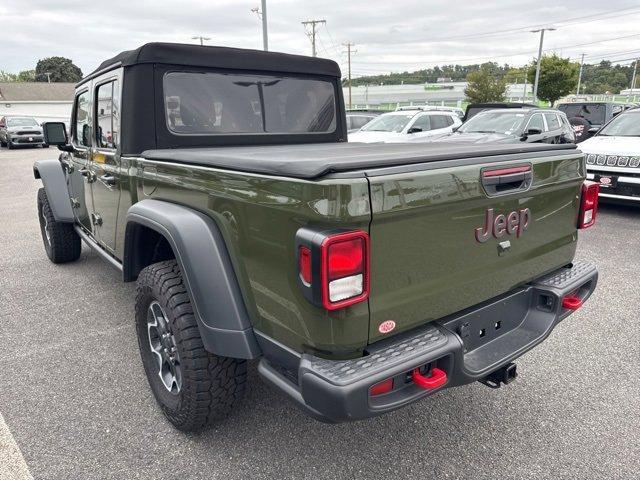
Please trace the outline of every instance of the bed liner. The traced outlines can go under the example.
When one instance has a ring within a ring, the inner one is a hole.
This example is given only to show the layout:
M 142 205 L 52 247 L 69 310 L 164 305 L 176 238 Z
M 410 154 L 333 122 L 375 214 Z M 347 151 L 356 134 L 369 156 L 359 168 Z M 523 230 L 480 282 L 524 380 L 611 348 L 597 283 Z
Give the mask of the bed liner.
M 485 145 L 462 145 L 446 143 L 414 144 L 370 144 L 345 142 L 313 144 L 265 146 L 191 148 L 147 150 L 140 155 L 145 159 L 204 166 L 245 172 L 305 179 L 313 179 L 333 173 L 442 161 L 520 154 L 540 154 L 551 155 L 578 148 L 573 144 L 552 145 L 548 144 Z

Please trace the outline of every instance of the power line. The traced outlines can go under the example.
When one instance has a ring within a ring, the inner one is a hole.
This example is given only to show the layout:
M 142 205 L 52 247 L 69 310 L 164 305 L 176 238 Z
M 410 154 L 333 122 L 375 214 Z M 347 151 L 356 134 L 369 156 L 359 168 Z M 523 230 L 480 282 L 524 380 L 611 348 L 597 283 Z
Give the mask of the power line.
M 317 56 L 316 45 L 316 24 L 326 24 L 326 20 L 323 19 L 319 20 L 313 20 L 309 20 L 300 22 L 305 26 L 305 31 L 307 26 L 307 25 L 311 25 L 311 32 L 307 34 L 311 40 L 312 46 L 312 56 L 315 57 Z
M 348 42 L 342 45 L 347 46 L 348 70 L 348 80 L 349 86 L 348 84 L 349 102 L 349 108 L 352 108 L 352 89 L 351 91 L 352 83 L 351 60 L 351 54 L 357 52 L 351 48 L 356 45 L 355 44 Z

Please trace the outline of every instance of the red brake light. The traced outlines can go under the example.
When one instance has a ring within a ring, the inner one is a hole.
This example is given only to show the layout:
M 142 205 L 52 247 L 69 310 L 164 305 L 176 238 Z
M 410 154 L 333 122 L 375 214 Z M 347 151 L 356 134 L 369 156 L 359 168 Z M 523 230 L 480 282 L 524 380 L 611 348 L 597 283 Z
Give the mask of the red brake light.
M 328 276 L 329 280 L 333 280 L 362 272 L 362 268 L 364 253 L 364 241 L 361 237 L 356 239 L 336 242 L 329 245 L 328 260 Z
M 387 393 L 393 389 L 393 379 L 389 378 L 372 386 L 369 391 L 370 396 L 375 396 Z
M 368 255 L 369 238 L 366 232 L 356 231 L 329 236 L 321 243 L 321 265 L 322 305 L 329 310 L 334 310 L 366 300 L 369 293 L 369 259 Z
M 597 211 L 600 186 L 598 183 L 592 182 L 585 182 L 582 187 L 581 195 L 580 208 L 578 223 L 578 228 L 581 229 L 587 228 L 591 226 L 595 223 Z
M 299 270 L 300 276 L 304 284 L 307 286 L 311 285 L 312 281 L 311 256 L 311 252 L 309 248 L 304 246 L 299 247 Z

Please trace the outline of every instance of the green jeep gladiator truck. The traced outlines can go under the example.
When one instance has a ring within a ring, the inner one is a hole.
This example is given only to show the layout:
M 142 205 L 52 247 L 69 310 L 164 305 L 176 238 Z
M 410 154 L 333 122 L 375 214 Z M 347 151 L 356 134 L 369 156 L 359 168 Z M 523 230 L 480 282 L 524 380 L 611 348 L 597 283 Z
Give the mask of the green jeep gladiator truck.
M 593 265 L 574 261 L 579 229 L 594 224 L 597 206 L 597 186 L 585 182 L 585 161 L 574 145 L 348 144 L 339 66 L 325 59 L 229 48 L 154 43 L 114 56 L 77 85 L 69 138 L 62 123 L 45 124 L 46 142 L 62 150 L 59 159 L 35 162 L 34 175 L 43 182 L 37 202 L 45 253 L 55 264 L 79 259 L 82 240 L 122 274 L 124 282 L 137 281 L 135 319 L 142 362 L 153 394 L 169 420 L 179 429 L 194 430 L 228 414 L 245 391 L 247 360 L 257 360 L 259 375 L 311 416 L 328 423 L 358 420 L 394 410 L 444 389 L 479 381 L 495 388 L 516 378 L 514 360 L 544 340 L 558 323 L 580 307 L 596 287 L 597 271 Z

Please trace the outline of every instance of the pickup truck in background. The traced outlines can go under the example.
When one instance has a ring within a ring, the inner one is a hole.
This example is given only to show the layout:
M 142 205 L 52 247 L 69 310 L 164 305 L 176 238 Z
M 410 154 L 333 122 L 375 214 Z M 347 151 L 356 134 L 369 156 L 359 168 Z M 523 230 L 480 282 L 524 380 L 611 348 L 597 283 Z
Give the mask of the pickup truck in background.
M 107 60 L 77 85 L 69 139 L 62 123 L 45 123 L 46 142 L 63 150 L 59 158 L 34 163 L 34 176 L 43 181 L 37 203 L 44 248 L 54 264 L 79 259 L 82 240 L 122 274 L 123 282 L 137 282 L 135 320 L 142 363 L 155 398 L 169 420 L 180 430 L 196 430 L 229 413 L 245 391 L 247 360 L 256 360 L 261 377 L 314 418 L 328 422 L 359 420 L 395 410 L 441 390 L 478 381 L 493 387 L 512 382 L 516 374 L 514 360 L 546 339 L 556 325 L 580 307 L 596 288 L 597 267 L 574 260 L 579 230 L 595 223 L 599 186 L 585 182 L 585 161 L 575 145 L 523 144 L 510 145 L 368 144 L 348 143 L 340 71 L 333 61 L 277 53 L 216 47 L 154 43 Z M 128 365 L 119 374 L 130 375 Z

